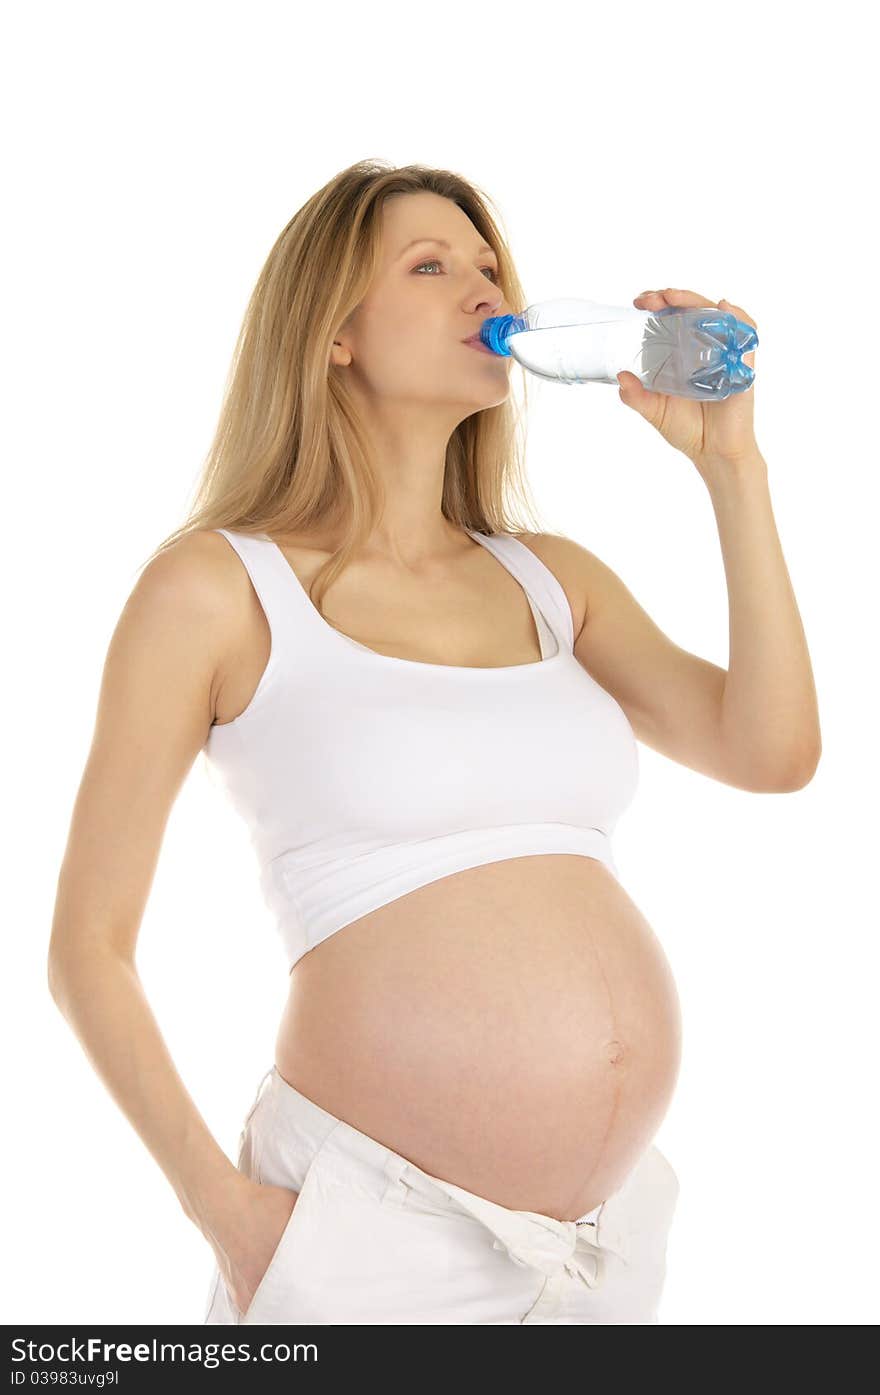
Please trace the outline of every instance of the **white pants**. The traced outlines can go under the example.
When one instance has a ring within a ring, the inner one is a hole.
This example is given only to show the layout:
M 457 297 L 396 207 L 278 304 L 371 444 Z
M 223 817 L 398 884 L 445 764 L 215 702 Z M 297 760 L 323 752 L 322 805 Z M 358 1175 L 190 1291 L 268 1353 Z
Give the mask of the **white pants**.
M 655 1324 L 666 1268 L 666 1243 L 680 1187 L 675 1172 L 660 1150 L 651 1144 L 619 1189 L 582 1220 L 560 1221 L 540 1213 L 509 1209 L 425 1172 L 399 1154 L 331 1114 L 292 1087 L 272 1066 L 263 1078 L 241 1133 L 238 1167 L 254 1180 L 298 1191 L 299 1196 L 262 1280 L 244 1314 L 233 1303 L 215 1264 L 205 1324 Z

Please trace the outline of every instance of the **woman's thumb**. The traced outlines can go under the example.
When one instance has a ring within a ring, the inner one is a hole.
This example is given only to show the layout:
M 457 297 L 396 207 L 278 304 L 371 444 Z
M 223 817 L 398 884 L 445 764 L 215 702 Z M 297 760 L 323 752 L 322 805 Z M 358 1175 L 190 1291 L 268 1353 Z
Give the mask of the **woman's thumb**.
M 638 410 L 639 399 L 644 395 L 644 390 L 638 378 L 633 374 L 625 370 L 617 373 L 617 379 L 620 386 L 619 397 L 625 404 Z

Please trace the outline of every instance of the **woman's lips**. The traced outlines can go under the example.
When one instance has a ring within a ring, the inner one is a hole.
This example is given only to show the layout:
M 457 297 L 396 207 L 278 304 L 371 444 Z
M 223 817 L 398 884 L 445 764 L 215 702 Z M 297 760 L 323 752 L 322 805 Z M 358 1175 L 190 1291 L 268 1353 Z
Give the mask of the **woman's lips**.
M 465 345 L 484 353 L 488 353 L 494 357 L 495 356 L 492 350 L 482 343 L 482 341 L 478 339 L 464 341 Z

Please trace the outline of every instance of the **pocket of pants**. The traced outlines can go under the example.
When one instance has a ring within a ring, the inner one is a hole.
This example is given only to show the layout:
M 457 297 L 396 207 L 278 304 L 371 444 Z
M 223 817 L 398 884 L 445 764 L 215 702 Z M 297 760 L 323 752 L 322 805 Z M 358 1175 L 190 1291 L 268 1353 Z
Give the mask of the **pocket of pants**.
M 257 1161 L 253 1151 L 254 1135 L 253 1121 L 257 1112 L 268 1100 L 267 1082 L 271 1074 L 271 1068 L 263 1077 L 247 1113 L 239 1135 L 237 1163 L 238 1170 L 242 1171 L 254 1180 L 258 1180 Z
M 240 1323 L 260 1322 L 261 1306 L 278 1281 L 282 1282 L 291 1248 L 296 1256 L 296 1236 L 304 1221 L 306 1211 L 312 1204 L 316 1185 L 318 1164 L 325 1145 L 321 1144 L 310 1161 L 295 1203 L 267 1265 L 248 1306 L 239 1316 Z

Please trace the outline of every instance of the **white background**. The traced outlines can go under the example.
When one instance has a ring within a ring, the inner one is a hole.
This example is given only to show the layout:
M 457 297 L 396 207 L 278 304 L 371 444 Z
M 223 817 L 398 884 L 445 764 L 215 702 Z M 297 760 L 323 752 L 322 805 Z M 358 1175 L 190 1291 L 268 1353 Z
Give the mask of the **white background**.
M 768 465 L 774 512 L 810 645 L 820 701 L 824 752 L 816 778 L 799 793 L 757 796 L 715 783 L 640 746 L 641 787 L 614 840 L 621 879 L 663 943 L 681 993 L 685 1053 L 676 1096 L 656 1139 L 681 1179 L 661 1320 L 665 1324 L 862 1324 L 876 1322 L 877 1171 L 876 642 L 875 224 L 867 200 L 876 172 L 877 106 L 863 6 L 737 4 L 470 6 L 461 3 L 321 6 L 152 3 L 148 5 L 32 4 L 8 18 L 2 77 L 8 206 L 4 221 L 4 611 L 7 855 L 3 881 L 4 1321 L 201 1322 L 213 1256 L 145 1147 L 110 1097 L 47 992 L 45 962 L 60 861 L 89 744 L 106 645 L 144 556 L 180 521 L 213 431 L 236 333 L 255 279 L 282 225 L 335 172 L 363 157 L 449 166 L 486 188 L 500 212 L 530 302 L 568 294 L 624 305 L 645 288 L 683 287 L 742 306 L 757 323 L 756 433 Z M 271 1056 L 287 983 L 283 951 L 261 901 L 247 836 L 198 759 L 171 815 L 138 947 L 139 973 L 182 1078 L 222 1146 L 234 1157 L 241 1123 Z M 607 385 L 562 386 L 532 378 L 527 470 L 548 530 L 566 533 L 603 557 L 675 642 L 726 666 L 728 625 L 725 578 L 710 499 L 696 471 Z

